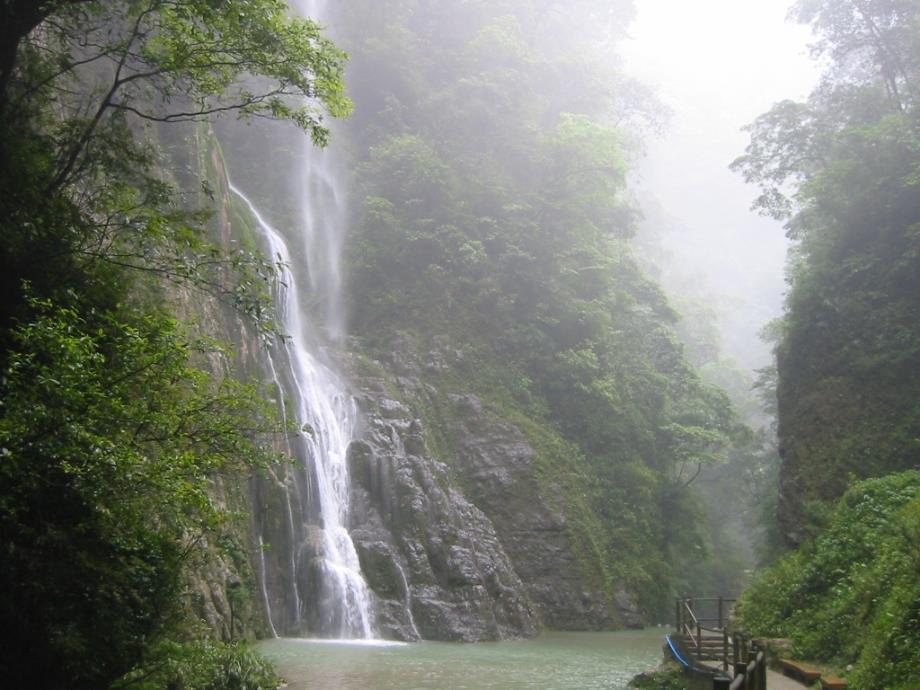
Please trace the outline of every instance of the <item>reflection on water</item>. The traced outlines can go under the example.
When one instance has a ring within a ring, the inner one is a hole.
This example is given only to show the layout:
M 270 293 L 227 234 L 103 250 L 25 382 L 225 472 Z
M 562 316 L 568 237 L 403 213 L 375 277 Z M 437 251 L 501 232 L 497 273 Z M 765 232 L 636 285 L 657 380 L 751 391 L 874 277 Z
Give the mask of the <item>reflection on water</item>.
M 470 644 L 428 642 L 409 644 L 365 640 L 347 641 L 276 639 L 262 642 L 258 648 L 276 663 L 278 670 L 288 681 L 291 690 L 623 690 L 634 675 L 657 666 L 662 656 L 663 630 L 650 630 L 607 633 L 548 633 L 533 640 Z

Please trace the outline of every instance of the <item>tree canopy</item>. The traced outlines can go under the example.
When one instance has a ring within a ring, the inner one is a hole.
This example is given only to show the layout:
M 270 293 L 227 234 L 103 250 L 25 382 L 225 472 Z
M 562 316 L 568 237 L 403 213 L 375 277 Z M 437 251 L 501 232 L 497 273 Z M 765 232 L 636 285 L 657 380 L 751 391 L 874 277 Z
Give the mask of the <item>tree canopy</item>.
M 699 527 L 700 506 L 689 490 L 700 466 L 723 461 L 734 438 L 746 436 L 723 393 L 702 383 L 685 358 L 673 329 L 678 317 L 658 286 L 641 271 L 630 244 L 637 214 L 625 178 L 637 155 L 637 133 L 661 118 L 646 91 L 619 73 L 611 50 L 632 8 L 588 3 L 590 12 L 571 12 L 560 3 L 430 3 L 389 0 L 370 10 L 360 1 L 340 8 L 337 23 L 350 54 L 356 109 L 346 132 L 355 143 L 356 201 L 363 208 L 355 215 L 349 255 L 353 332 L 362 337 L 371 354 L 397 332 L 409 331 L 423 341 L 433 335 L 445 336 L 477 361 L 472 379 L 432 382 L 443 391 L 470 385 L 502 410 L 561 437 L 573 450 L 567 459 L 547 459 L 547 475 L 566 489 L 571 525 L 593 525 L 578 535 L 610 590 L 619 585 L 640 593 L 650 614 L 670 611 L 670 594 L 687 585 L 681 564 L 704 557 L 706 538 Z
M 314 21 L 289 17 L 286 3 L 273 0 L 179 2 L 135 0 L 12 2 L 0 9 L 3 38 L 0 59 L 0 475 L 0 528 L 4 566 L 0 575 L 1 675 L 16 687 L 101 688 L 147 663 L 133 683 L 151 674 L 171 684 L 161 651 L 186 638 L 191 610 L 184 594 L 187 565 L 201 550 L 233 538 L 228 507 L 219 498 L 222 480 L 246 476 L 275 459 L 267 444 L 282 429 L 254 387 L 235 382 L 232 359 L 195 324 L 179 322 L 176 313 L 195 314 L 193 295 L 200 292 L 253 319 L 253 330 L 269 333 L 273 326 L 265 298 L 274 267 L 252 250 L 221 236 L 209 208 L 224 183 L 217 147 L 206 147 L 181 162 L 167 157 L 161 144 L 185 136 L 169 123 L 202 122 L 220 115 L 291 121 L 321 145 L 328 137 L 325 115 L 340 116 L 350 109 L 342 87 L 343 54 L 324 38 Z M 225 663 L 219 652 L 199 658 Z M 175 314 L 167 304 L 186 302 Z
M 916 402 L 920 388 L 920 290 L 917 246 L 920 211 L 920 108 L 916 97 L 920 78 L 920 10 L 914 2 L 827 0 L 798 2 L 791 15 L 810 24 L 817 39 L 812 50 L 829 61 L 822 81 L 805 103 L 782 102 L 752 123 L 750 147 L 733 165 L 764 191 L 755 206 L 784 220 L 794 246 L 788 272 L 791 287 L 778 348 L 779 435 L 783 454 L 780 518 L 788 542 L 797 543 L 822 522 L 822 506 L 842 493 L 853 477 L 875 476 L 916 465 L 920 457 Z

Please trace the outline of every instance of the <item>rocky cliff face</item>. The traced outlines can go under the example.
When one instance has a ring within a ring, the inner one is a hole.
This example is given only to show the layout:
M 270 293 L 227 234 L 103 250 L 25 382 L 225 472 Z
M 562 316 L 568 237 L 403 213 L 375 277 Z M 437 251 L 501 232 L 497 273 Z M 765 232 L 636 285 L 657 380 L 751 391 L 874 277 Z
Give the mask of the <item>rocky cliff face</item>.
M 221 537 L 199 544 L 201 557 L 195 561 L 187 574 L 186 595 L 191 612 L 217 637 L 224 640 L 260 637 L 269 634 L 257 578 L 250 557 L 256 546 L 252 541 L 252 526 L 244 517 L 223 524 Z M 242 315 L 215 300 L 201 299 L 201 294 L 188 288 L 181 289 L 173 287 L 171 291 L 172 307 L 181 321 L 197 325 L 202 334 L 232 345 L 232 355 L 211 353 L 206 360 L 198 362 L 201 367 L 221 376 L 252 374 L 259 371 L 263 355 L 258 337 Z M 201 124 L 160 132 L 161 142 L 176 159 L 176 170 L 197 165 L 197 174 L 209 184 L 215 196 L 199 200 L 202 206 L 213 206 L 214 213 L 209 228 L 211 239 L 225 250 L 231 250 L 242 233 L 239 223 L 233 223 L 231 208 L 232 197 L 218 139 L 210 126 Z M 245 516 L 252 508 L 251 487 L 237 477 L 214 477 L 212 499 L 230 514 Z M 179 179 L 176 184 L 190 186 L 190 181 Z
M 521 429 L 462 386 L 432 386 L 429 380 L 456 367 L 464 357 L 445 337 L 426 348 L 401 335 L 374 362 L 361 354 L 361 343 L 354 342 L 343 363 L 361 411 L 361 427 L 347 455 L 351 480 L 350 531 L 365 577 L 373 593 L 377 632 L 388 638 L 475 641 L 534 635 L 543 626 L 565 630 L 604 629 L 642 625 L 643 615 L 629 591 L 603 582 L 585 566 L 585 555 L 569 523 L 561 490 L 539 479 L 538 454 Z M 250 565 L 217 561 L 202 570 L 195 587 L 200 605 L 212 627 L 229 634 L 231 617 L 240 625 L 241 606 L 230 612 L 230 595 L 246 599 L 246 628 L 259 627 L 253 608 L 270 610 L 273 618 L 263 617 L 263 633 L 310 634 L 311 581 L 295 583 L 305 600 L 291 599 L 296 573 L 311 572 L 295 561 L 313 554 L 308 533 L 303 544 L 292 544 L 294 516 L 311 513 L 310 505 L 292 505 L 291 490 L 294 474 L 282 465 L 253 478 L 248 492 L 253 532 Z M 214 232 L 223 242 L 248 231 L 246 215 L 238 209 L 234 215 L 221 158 L 209 149 L 208 163 L 220 201 Z M 212 315 L 213 331 L 236 344 L 239 363 L 250 372 L 258 371 L 263 357 L 258 342 L 234 315 Z
M 435 459 L 428 449 L 425 430 L 412 406 L 425 392 L 419 379 L 385 375 L 356 377 L 356 391 L 362 411 L 361 438 L 350 445 L 348 459 L 352 486 L 350 531 L 368 584 L 373 592 L 377 631 L 384 637 L 406 640 L 430 639 L 460 641 L 477 641 L 529 636 L 537 633 L 542 621 L 490 518 L 466 498 L 446 465 Z M 190 594 L 197 613 L 215 633 L 227 639 L 259 629 L 264 634 L 310 634 L 315 624 L 312 597 L 319 596 L 304 564 L 318 549 L 309 542 L 320 528 L 308 529 L 303 543 L 291 544 L 298 531 L 291 522 L 309 514 L 318 525 L 315 506 L 303 505 L 292 488 L 295 481 L 309 481 L 283 463 L 252 477 L 248 492 L 242 486 L 220 487 L 220 496 L 233 496 L 230 508 L 251 513 L 250 535 L 233 534 L 234 545 L 249 542 L 250 558 L 240 561 L 213 550 L 190 577 Z M 184 295 L 179 300 L 181 309 L 208 332 L 234 344 L 236 364 L 248 373 L 265 375 L 266 358 L 258 339 L 237 315 Z M 249 232 L 251 221 L 244 212 L 232 213 L 233 201 L 217 140 L 210 131 L 197 133 L 198 158 L 217 193 L 213 237 L 224 246 Z M 311 458 L 297 456 L 281 438 L 277 450 L 310 467 Z M 210 362 L 215 369 L 225 370 L 228 362 Z M 393 384 L 405 387 L 398 396 L 391 392 Z M 289 595 L 296 589 L 302 598 Z
M 578 557 L 560 495 L 540 485 L 536 464 L 536 452 L 519 428 L 492 412 L 472 393 L 439 390 L 425 382 L 426 374 L 452 366 L 451 359 L 464 355 L 445 346 L 420 355 L 409 338 L 393 343 L 384 360 L 360 367 L 354 358 L 351 368 L 364 418 L 361 440 L 353 444 L 350 456 L 353 491 L 353 535 L 368 582 L 379 598 L 380 626 L 385 635 L 413 638 L 412 628 L 428 639 L 474 640 L 533 634 L 540 625 L 561 629 L 605 629 L 643 624 L 642 616 L 630 595 L 623 588 L 610 593 L 590 581 Z M 444 412 L 438 434 L 448 441 L 440 459 L 433 458 L 423 417 L 435 406 Z
M 466 499 L 451 478 L 447 466 L 434 459 L 428 449 L 423 426 L 411 409 L 391 396 L 383 379 L 363 378 L 359 402 L 366 418 L 361 440 L 353 443 L 349 455 L 352 484 L 352 534 L 367 582 L 378 596 L 378 625 L 383 635 L 406 639 L 432 639 L 474 641 L 533 635 L 540 622 L 525 588 L 499 538 L 495 526 L 486 514 Z

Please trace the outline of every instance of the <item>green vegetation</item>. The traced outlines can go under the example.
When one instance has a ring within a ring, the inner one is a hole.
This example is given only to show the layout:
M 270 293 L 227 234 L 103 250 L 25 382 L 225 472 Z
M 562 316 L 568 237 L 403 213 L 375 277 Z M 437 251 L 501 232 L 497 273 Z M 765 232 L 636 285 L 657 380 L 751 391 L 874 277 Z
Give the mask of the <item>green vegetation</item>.
M 777 349 L 779 438 L 783 459 L 780 477 L 779 519 L 786 544 L 797 544 L 820 529 L 829 504 L 855 479 L 916 467 L 920 459 L 920 257 L 918 247 L 920 132 L 920 9 L 915 2 L 855 2 L 848 0 L 800 1 L 793 12 L 800 21 L 810 23 L 816 36 L 815 52 L 829 60 L 823 81 L 805 103 L 781 102 L 751 125 L 751 145 L 734 166 L 764 190 L 756 205 L 763 211 L 784 220 L 794 247 L 789 267 L 790 291 Z
M 793 245 L 788 274 L 791 287 L 784 318 L 777 324 L 778 428 L 781 453 L 776 540 L 798 548 L 759 576 L 742 601 L 744 623 L 753 634 L 792 637 L 798 656 L 839 666 L 854 665 L 847 677 L 854 689 L 918 687 L 920 623 L 920 521 L 920 414 L 920 224 L 920 6 L 909 1 L 802 0 L 793 8 L 793 17 L 813 27 L 815 53 L 826 58 L 828 67 L 821 83 L 805 103 L 781 102 L 754 122 L 750 147 L 733 165 L 763 189 L 756 205 L 764 212 L 784 220 Z
M 204 553 L 225 553 L 227 561 L 246 566 L 223 488 L 276 460 L 265 443 L 282 430 L 253 387 L 234 380 L 231 358 L 164 307 L 203 294 L 251 317 L 256 329 L 268 334 L 272 326 L 265 300 L 272 267 L 251 251 L 215 244 L 209 210 L 195 208 L 196 200 L 213 193 L 216 172 L 200 164 L 172 174 L 153 141 L 169 138 L 168 122 L 201 121 L 220 112 L 292 121 L 320 144 L 327 138 L 319 106 L 336 116 L 348 110 L 341 79 L 343 57 L 310 21 L 289 19 L 285 2 L 67 1 L 38 3 L 15 0 L 0 7 L 0 335 L 0 626 L 0 675 L 10 687 L 73 688 L 136 687 L 233 688 L 276 687 L 272 674 L 244 648 L 194 640 L 202 633 L 189 589 L 189 570 Z
M 854 690 L 877 688 L 907 690 L 920 684 L 920 598 L 920 475 L 915 470 L 857 483 L 843 495 L 822 533 L 760 575 L 746 592 L 740 604 L 745 628 L 755 635 L 792 638 L 796 655 L 844 667 L 852 663 L 853 671 L 845 674 Z
M 733 440 L 747 437 L 724 394 L 703 383 L 685 359 L 673 329 L 678 318 L 659 288 L 642 273 L 629 246 L 637 211 L 630 204 L 626 181 L 639 124 L 655 120 L 641 89 L 610 69 L 615 60 L 610 49 L 629 17 L 629 8 L 581 1 L 577 12 L 559 14 L 540 2 L 427 3 L 404 0 L 375 0 L 373 13 L 364 2 L 348 3 L 334 20 L 350 53 L 356 109 L 348 127 L 354 147 L 358 204 L 349 253 L 352 325 L 372 356 L 376 347 L 386 351 L 395 332 L 410 332 L 417 343 L 437 334 L 464 351 L 467 363 L 454 381 L 431 380 L 443 394 L 473 390 L 503 417 L 519 425 L 540 453 L 543 480 L 563 491 L 593 572 L 637 591 L 651 616 L 667 616 L 672 595 L 687 588 L 688 564 L 705 560 L 706 539 L 699 526 L 702 511 L 690 488 L 699 466 L 723 461 Z M 561 26 L 579 16 L 579 26 Z M 633 126 L 613 127 L 613 118 Z
M 152 651 L 151 658 L 141 667 L 114 684 L 113 689 L 160 690 L 164 688 L 180 688 L 184 690 L 261 690 L 280 687 L 283 680 L 276 676 L 270 664 L 266 659 L 239 643 L 225 644 L 206 639 L 185 643 L 167 642 Z
M 630 682 L 629 687 L 638 690 L 685 690 L 691 685 L 687 681 L 687 677 L 683 670 L 674 666 L 668 666 L 649 673 L 644 673 L 634 678 Z
M 270 459 L 249 440 L 250 431 L 270 430 L 266 414 L 253 391 L 228 380 L 213 383 L 208 375 L 188 365 L 192 349 L 207 350 L 185 337 L 169 319 L 150 312 L 133 318 L 98 312 L 91 323 L 72 308 L 43 303 L 31 305 L 38 311 L 34 321 L 14 329 L 15 346 L 5 367 L 0 442 L 3 455 L 0 511 L 5 549 L 2 611 L 12 634 L 5 653 L 38 665 L 52 688 L 66 679 L 87 682 L 111 679 L 144 654 L 147 638 L 155 639 L 181 610 L 182 567 L 205 534 L 220 534 L 226 518 L 208 494 L 215 475 L 243 472 Z
M 258 255 L 248 212 L 238 200 L 223 198 L 223 160 L 206 123 L 220 115 L 288 121 L 321 146 L 329 138 L 324 119 L 351 111 L 341 83 L 344 57 L 310 20 L 292 19 L 281 0 L 57 0 L 11 0 L 0 7 L 0 647 L 0 677 L 12 686 L 52 688 L 267 688 L 279 682 L 261 659 L 232 640 L 206 639 L 189 572 L 217 553 L 240 580 L 215 583 L 232 605 L 249 608 L 251 579 L 231 500 L 234 484 L 276 461 L 266 442 L 283 431 L 256 386 L 241 383 L 232 357 L 197 323 L 197 296 L 213 321 L 219 305 L 248 316 L 257 336 L 274 332 L 266 297 L 274 267 Z M 335 5 L 333 21 L 355 53 L 351 74 L 359 108 L 347 130 L 357 191 L 349 256 L 353 327 L 369 360 L 403 334 L 423 352 L 447 346 L 463 352 L 462 366 L 423 373 L 436 392 L 424 410 L 435 452 L 447 461 L 455 444 L 444 420 L 450 393 L 476 392 L 488 411 L 516 425 L 537 452 L 536 471 L 544 490 L 560 494 L 585 578 L 610 594 L 625 584 L 653 619 L 666 617 L 675 593 L 716 593 L 737 580 L 718 571 L 738 549 L 723 533 L 730 516 L 701 506 L 698 485 L 710 496 L 734 494 L 739 484 L 708 478 L 705 469 L 727 462 L 732 477 L 772 482 L 769 432 L 754 434 L 738 421 L 730 397 L 712 383 L 743 386 L 712 350 L 706 316 L 684 321 L 636 260 L 632 239 L 637 213 L 626 185 L 639 133 L 659 117 L 646 92 L 617 73 L 613 50 L 632 14 L 630 1 L 576 0 L 567 13 L 548 0 L 355 0 Z M 915 687 L 920 633 L 920 474 L 920 412 L 920 11 L 915 0 L 801 0 L 794 16 L 812 25 L 829 71 L 806 103 L 780 102 L 751 126 L 751 145 L 734 166 L 764 190 L 756 206 L 786 223 L 793 246 L 787 314 L 776 326 L 778 363 L 757 385 L 777 392 L 781 454 L 778 497 L 768 492 L 755 501 L 776 508 L 780 522 L 767 547 L 803 545 L 760 576 L 743 600 L 744 621 L 755 634 L 791 636 L 802 655 L 853 668 L 853 687 Z M 250 176 L 262 191 L 273 183 L 264 159 Z M 262 145 L 249 140 L 234 153 L 244 159 Z

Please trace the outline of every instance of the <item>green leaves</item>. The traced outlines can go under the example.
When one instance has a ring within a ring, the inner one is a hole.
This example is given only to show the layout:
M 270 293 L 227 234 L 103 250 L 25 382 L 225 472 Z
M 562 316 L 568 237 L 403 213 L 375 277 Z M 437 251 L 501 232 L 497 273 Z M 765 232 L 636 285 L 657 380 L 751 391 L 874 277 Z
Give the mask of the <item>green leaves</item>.
M 27 3 L 14 1 L 0 9 L 5 49 L 0 64 L 0 483 L 0 537 L 4 567 L 0 575 L 0 616 L 8 633 L 0 660 L 0 673 L 15 686 L 103 688 L 163 646 L 188 615 L 181 597 L 186 568 L 208 539 L 220 544 L 230 516 L 216 491 L 228 477 L 238 482 L 276 459 L 265 447 L 281 429 L 257 388 L 234 380 L 226 354 L 165 314 L 161 305 L 170 301 L 212 323 L 219 306 L 195 312 L 192 301 L 223 302 L 234 319 L 242 313 L 263 336 L 274 328 L 266 304 L 275 267 L 248 243 L 234 244 L 225 234 L 233 203 L 222 196 L 226 181 L 220 154 L 207 127 L 171 129 L 169 122 L 203 122 L 220 115 L 288 120 L 322 144 L 328 139 L 325 117 L 344 115 L 351 109 L 341 81 L 345 55 L 323 37 L 315 21 L 292 18 L 281 0 L 128 0 Z M 240 654 L 230 654 L 228 677 L 198 683 L 167 676 L 166 682 L 206 688 L 241 680 Z M 216 214 L 196 206 L 204 198 L 220 205 Z M 156 144 L 178 143 L 169 161 Z M 199 158 L 187 154 L 191 132 Z
M 559 220 L 575 226 L 589 224 L 596 226 L 595 232 L 626 236 L 632 235 L 630 224 L 621 222 L 625 216 L 620 214 L 628 204 L 623 197 L 627 167 L 620 134 L 614 129 L 600 125 L 583 115 L 562 113 L 555 127 L 545 135 L 547 160 L 544 169 L 546 186 L 544 191 L 550 206 L 563 214 Z
M 4 612 L 21 612 L 21 631 L 26 641 L 33 635 L 49 635 L 49 642 L 32 651 L 78 685 L 100 685 L 127 671 L 137 660 L 138 650 L 160 635 L 169 616 L 178 611 L 177 593 L 189 546 L 221 526 L 227 516 L 212 495 L 213 481 L 223 475 L 250 472 L 274 460 L 257 440 L 278 429 L 270 409 L 251 388 L 226 380 L 213 382 L 211 376 L 188 366 L 192 351 L 202 346 L 190 343 L 171 320 L 151 313 L 131 319 L 98 313 L 90 320 L 68 307 L 57 308 L 45 301 L 33 303 L 37 318 L 15 330 L 15 347 L 3 372 L 3 405 L 0 417 L 0 496 L 0 528 L 6 548 L 2 603 Z M 53 572 L 66 556 L 67 585 Z M 40 593 L 46 600 L 36 609 L 32 599 Z
M 796 209 L 794 202 L 790 196 L 790 187 L 806 181 L 819 170 L 824 161 L 823 147 L 827 136 L 809 105 L 786 101 L 777 104 L 768 112 L 760 116 L 747 129 L 751 134 L 751 142 L 744 155 L 733 162 L 731 168 L 742 173 L 746 182 L 758 184 L 762 189 L 762 195 L 755 200 L 753 208 L 764 214 L 780 220 L 788 220 Z
M 269 662 L 242 644 L 234 643 L 221 643 L 211 639 L 188 643 L 163 643 L 155 648 L 144 667 L 129 674 L 115 683 L 113 689 L 159 690 L 165 687 L 180 687 L 186 690 L 267 690 L 279 687 L 283 681 L 276 676 Z
M 915 3 L 909 0 L 802 0 L 789 13 L 801 23 L 809 23 L 818 41 L 812 45 L 812 54 L 830 57 L 833 67 L 827 76 L 829 82 L 841 84 L 860 83 L 871 78 L 883 85 L 889 106 L 899 111 L 916 105 L 919 87 L 920 63 L 917 56 L 920 51 L 917 29 L 920 13 Z
M 859 690 L 878 687 L 909 688 L 919 681 L 920 660 L 914 643 L 920 627 L 917 593 L 920 589 L 920 559 L 916 549 L 920 508 L 920 474 L 912 471 L 856 484 L 838 501 L 825 532 L 757 577 L 740 604 L 746 631 L 756 635 L 792 637 L 798 654 L 806 658 L 829 662 L 839 666 L 854 665 L 853 674 L 846 674 L 851 686 Z
M 917 91 L 920 74 L 920 17 L 916 3 L 837 0 L 799 2 L 794 12 L 800 21 L 810 23 L 818 41 L 814 51 L 829 58 L 824 80 L 805 103 L 782 102 L 754 122 L 747 152 L 732 165 L 763 190 L 754 207 L 786 221 L 787 234 L 794 242 L 787 273 L 791 287 L 778 348 L 778 404 L 780 445 L 784 448 L 781 521 L 789 541 L 795 544 L 818 527 L 813 509 L 840 495 L 854 478 L 875 476 L 916 466 L 919 451 L 910 440 L 919 433 L 914 404 L 920 390 L 918 270 L 914 228 L 920 209 L 915 176 L 920 149 Z

